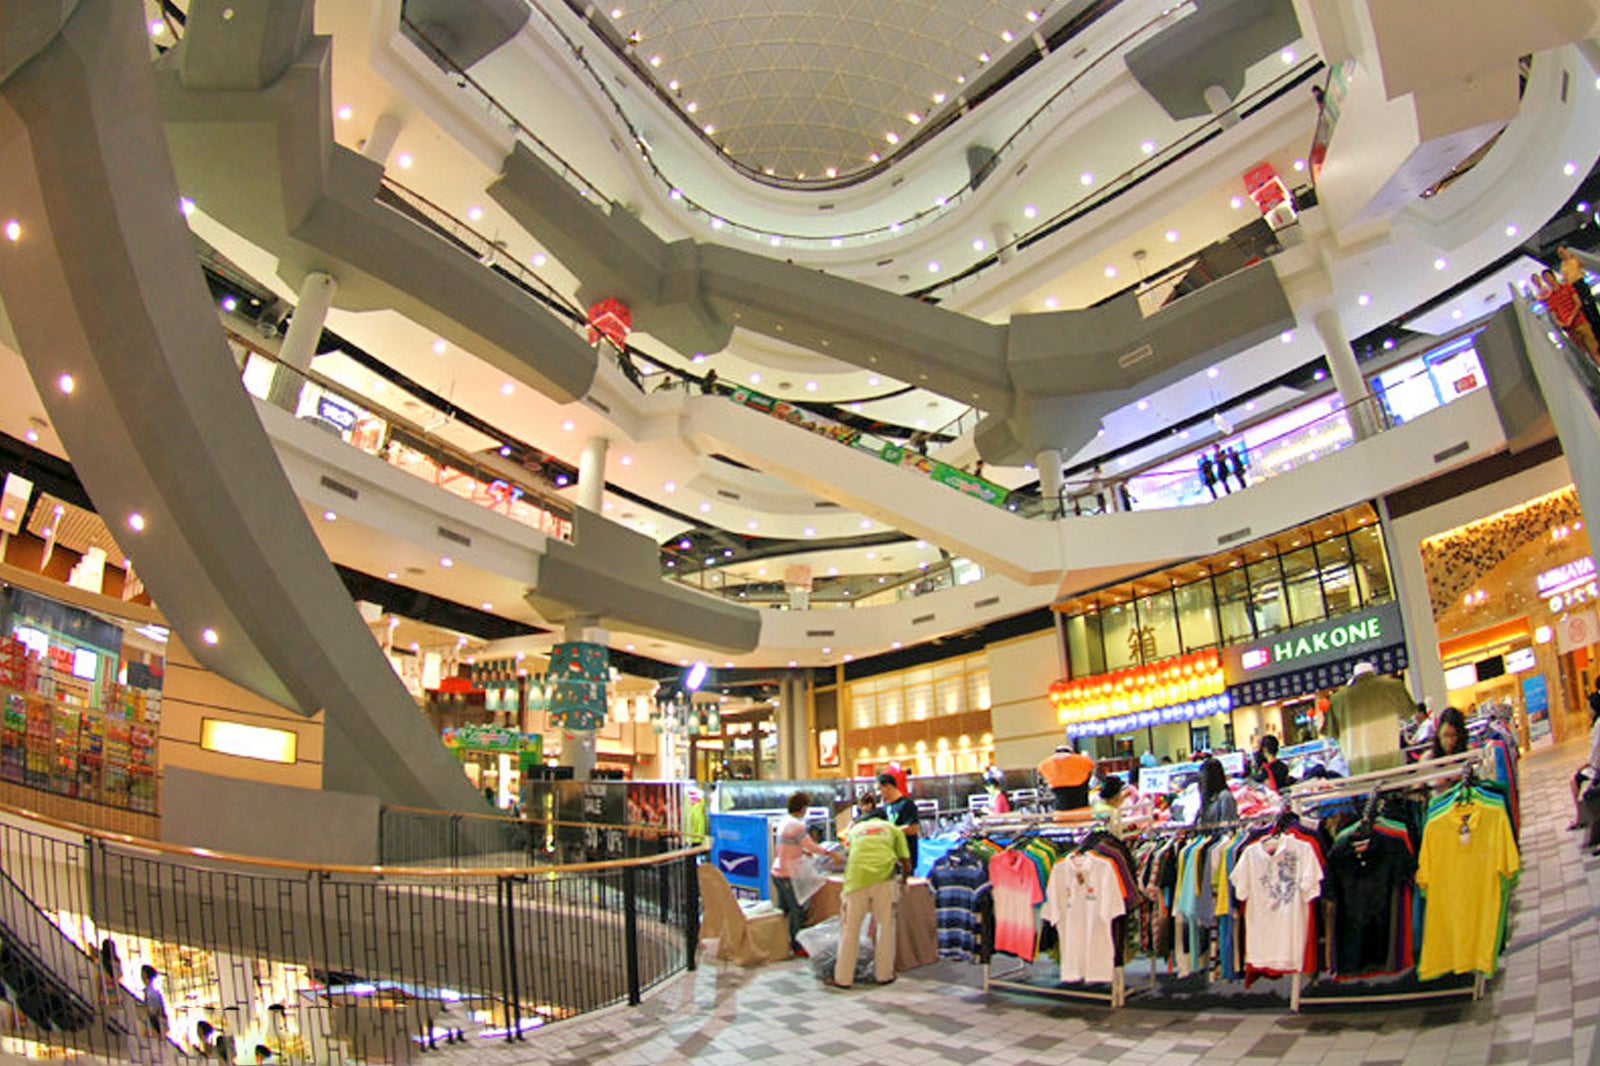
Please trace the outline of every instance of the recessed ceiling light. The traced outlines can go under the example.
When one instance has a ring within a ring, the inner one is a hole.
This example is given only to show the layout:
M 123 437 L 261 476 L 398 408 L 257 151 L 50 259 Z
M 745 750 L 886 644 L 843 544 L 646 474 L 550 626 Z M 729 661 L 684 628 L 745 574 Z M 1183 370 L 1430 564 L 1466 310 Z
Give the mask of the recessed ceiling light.
M 713 507 L 709 501 L 702 501 L 699 505 L 699 511 L 702 513 L 709 513 Z
M 858 401 L 849 404 L 849 409 L 853 412 L 858 413 L 863 409 L 863 405 Z
M 653 68 L 659 68 L 663 58 L 658 54 L 654 54 L 649 57 L 649 65 Z
M 153 19 L 148 25 L 148 30 L 151 36 L 158 36 L 164 32 L 167 27 L 163 19 Z
M 621 466 L 631 466 L 633 461 L 631 455 L 622 455 L 619 460 Z
M 885 134 L 885 140 L 892 145 L 897 145 L 899 142 L 899 138 L 897 133 L 893 131 L 890 131 Z
M 57 384 L 60 392 L 66 395 L 72 394 L 75 389 L 75 380 L 70 373 L 63 373 L 58 378 Z
M 675 492 L 677 487 L 675 481 L 666 481 L 663 486 L 663 491 L 670 493 Z
M 1144 140 L 1141 145 L 1141 151 L 1146 155 L 1150 155 L 1154 153 L 1157 147 L 1156 142 L 1149 140 Z
M 531 261 L 532 265 L 536 268 L 541 268 L 547 264 L 547 256 L 542 253 L 536 253 L 532 256 Z
M 475 205 L 468 208 L 468 214 L 469 220 L 474 221 L 482 220 L 483 212 L 481 207 Z
M 509 445 L 502 445 L 498 450 L 498 454 L 503 457 L 510 457 L 512 450 Z
M 989 53 L 986 51 L 979 53 L 977 58 L 979 63 L 986 63 L 990 61 L 991 57 Z
M 396 160 L 398 166 L 402 169 L 409 169 L 413 164 L 413 156 L 409 153 L 401 153 Z
M 569 419 L 562 422 L 561 427 L 564 431 L 570 432 L 574 430 L 576 424 L 571 420 Z
M 569 483 L 569 479 L 567 475 L 563 474 L 558 474 L 554 480 L 555 485 L 559 488 L 565 488 Z M 608 511 L 612 508 L 608 500 L 604 506 L 604 510 Z
M 1444 271 L 1448 266 L 1448 261 L 1443 257 L 1438 257 L 1433 262 L 1433 266 L 1436 271 Z
M 867 383 L 869 387 L 877 387 L 880 383 L 880 379 L 877 375 L 868 376 Z
M 614 8 L 611 12 L 611 18 L 614 20 L 618 20 L 622 18 L 624 14 L 622 8 Z
M 37 443 L 39 439 L 39 435 L 36 430 L 31 428 L 25 431 L 25 439 L 30 443 Z
M 690 101 L 685 108 L 686 112 L 692 114 L 698 111 L 698 105 L 696 101 Z
M 237 300 L 231 295 L 223 298 L 221 302 L 221 306 L 223 310 L 230 312 L 234 311 L 237 306 Z
M 1505 227 L 1505 236 L 1512 238 L 1517 237 L 1520 232 L 1519 227 L 1514 224 L 1510 224 Z
M 19 240 L 22 232 L 20 224 L 17 220 L 11 219 L 6 222 L 4 228 L 4 233 L 7 240 L 14 243 Z
M 919 124 L 921 120 L 921 115 L 916 112 L 909 112 L 906 116 L 908 122 L 913 125 Z
M 881 161 L 881 157 L 879 153 L 875 152 L 869 155 L 869 163 L 876 164 Z
M 494 605 L 490 602 L 486 601 L 481 604 L 481 609 L 486 612 L 492 611 Z
M 973 239 L 972 246 L 974 251 L 981 252 L 985 251 L 987 247 L 986 241 L 982 237 Z
M 447 342 L 441 338 L 436 338 L 432 343 L 432 351 L 437 355 L 445 354 L 448 348 Z
M 1057 309 L 1059 302 L 1057 297 L 1052 295 L 1045 298 L 1044 305 L 1047 310 L 1053 310 Z
M 1179 237 L 1179 233 L 1174 229 L 1168 229 L 1165 234 L 1166 241 L 1170 243 L 1174 243 L 1178 241 Z
M 759 523 L 755 520 L 749 520 L 746 524 L 748 530 L 753 532 L 759 529 Z
M 398 572 L 390 571 L 386 573 L 386 578 L 389 580 L 396 580 L 398 576 Z
M 1255 401 L 1248 401 L 1245 406 L 1245 410 L 1249 412 L 1253 412 L 1257 406 Z
M 1396 343 L 1393 338 L 1386 338 L 1383 343 L 1382 346 L 1384 350 L 1394 350 Z
M 323 514 L 323 520 L 330 523 L 337 520 L 337 513 L 331 510 L 326 510 Z
M 141 513 L 134 512 L 129 515 L 127 519 L 127 524 L 130 529 L 135 532 L 142 532 L 146 527 L 145 520 Z
M 1241 209 L 1243 205 L 1243 198 L 1237 195 L 1230 198 L 1230 207 L 1235 210 Z
M 216 646 L 219 642 L 220 638 L 216 630 L 211 628 L 205 628 L 201 634 L 201 638 L 205 644 Z
M 1140 412 L 1148 410 L 1149 405 L 1148 401 L 1142 399 L 1137 402 L 1137 410 L 1142 411 Z
M 935 105 L 942 105 L 947 98 L 945 93 L 941 91 L 932 94 L 932 100 Z
M 515 385 L 511 382 L 505 382 L 500 387 L 500 391 L 502 395 L 509 396 L 513 395 L 515 391 Z
M 1291 65 L 1296 61 L 1297 57 L 1295 50 L 1291 48 L 1286 48 L 1280 54 L 1280 58 L 1285 65 Z
M 1083 172 L 1080 176 L 1080 183 L 1084 186 L 1089 186 L 1093 184 L 1094 180 L 1093 174 L 1089 172 Z
M 341 120 L 349 120 L 353 114 L 353 110 L 351 106 L 347 104 L 339 107 L 336 112 L 336 117 Z
M 1034 219 L 1037 215 L 1037 209 L 1035 205 L 1025 205 L 1022 212 L 1025 219 Z
M 806 391 L 810 392 L 814 392 L 818 391 L 818 383 L 815 381 L 807 381 L 804 386 Z
M 1007 43 L 1010 43 L 1014 41 L 1014 34 L 1008 29 L 1002 31 L 1001 36 L 1002 40 Z
M 1280 339 L 1282 343 L 1289 344 L 1293 342 L 1294 338 L 1294 333 L 1291 329 L 1280 333 Z
M 781 246 L 781 237 L 777 235 L 770 236 L 769 244 L 773 247 L 777 247 Z
M 1452 311 L 1452 319 L 1459 320 L 1463 317 L 1463 311 L 1458 308 Z
M 1104 269 L 1104 275 L 1109 279 L 1114 279 L 1118 273 L 1116 266 L 1112 265 L 1107 265 Z
M 930 273 L 937 273 L 940 269 L 940 263 L 936 260 L 927 262 L 927 268 Z
M 1359 306 L 1367 306 L 1370 304 L 1371 300 L 1370 294 L 1363 292 L 1358 295 L 1357 302 Z
M 803 532 L 805 537 L 813 537 L 817 534 L 813 527 L 805 527 Z
M 1563 173 L 1567 176 L 1572 176 L 1576 174 L 1578 170 L 1577 164 L 1573 162 L 1567 162 L 1563 167 Z
M 760 385 L 762 378 L 759 372 L 752 372 L 749 376 L 749 380 L 752 385 Z
M 442 568 L 452 568 L 454 564 L 452 557 L 445 556 L 440 558 L 439 563 Z
M 1220 372 L 1218 367 L 1214 366 L 1207 369 L 1207 377 L 1211 379 L 1218 377 Z

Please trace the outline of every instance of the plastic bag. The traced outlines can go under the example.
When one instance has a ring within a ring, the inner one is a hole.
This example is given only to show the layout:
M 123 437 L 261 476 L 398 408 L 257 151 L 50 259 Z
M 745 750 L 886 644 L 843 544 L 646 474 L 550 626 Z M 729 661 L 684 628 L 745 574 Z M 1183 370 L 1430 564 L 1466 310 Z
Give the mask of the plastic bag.
M 833 862 L 817 856 L 808 856 L 798 863 L 792 879 L 793 887 L 798 901 L 803 908 L 826 882 L 826 874 L 836 868 Z
M 802 930 L 797 936 L 797 940 L 810 956 L 810 965 L 815 975 L 824 979 L 833 977 L 841 936 L 841 921 L 837 916 Z M 871 941 L 864 933 L 860 939 L 854 981 L 871 982 L 874 976 L 874 949 Z

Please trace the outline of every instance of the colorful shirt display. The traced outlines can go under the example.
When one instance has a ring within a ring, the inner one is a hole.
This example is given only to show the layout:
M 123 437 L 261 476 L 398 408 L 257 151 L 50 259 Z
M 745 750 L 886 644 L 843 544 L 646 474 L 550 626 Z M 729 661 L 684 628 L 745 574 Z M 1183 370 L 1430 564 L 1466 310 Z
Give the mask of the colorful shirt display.
M 989 874 L 992 883 L 995 927 L 994 950 L 1011 954 L 1028 961 L 1034 958 L 1037 937 L 1034 907 L 1043 901 L 1044 895 L 1038 870 L 1032 859 L 1018 851 L 1005 851 L 990 859 Z

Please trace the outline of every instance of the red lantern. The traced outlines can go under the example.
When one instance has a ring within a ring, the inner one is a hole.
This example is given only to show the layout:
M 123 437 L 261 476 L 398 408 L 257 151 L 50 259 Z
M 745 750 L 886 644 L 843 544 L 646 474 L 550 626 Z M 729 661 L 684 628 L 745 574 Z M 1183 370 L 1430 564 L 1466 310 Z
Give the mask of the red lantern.
M 602 335 L 619 349 L 625 348 L 631 329 L 631 312 L 627 305 L 614 298 L 605 298 L 592 305 L 588 311 L 589 332 L 588 339 L 590 344 L 597 344 Z

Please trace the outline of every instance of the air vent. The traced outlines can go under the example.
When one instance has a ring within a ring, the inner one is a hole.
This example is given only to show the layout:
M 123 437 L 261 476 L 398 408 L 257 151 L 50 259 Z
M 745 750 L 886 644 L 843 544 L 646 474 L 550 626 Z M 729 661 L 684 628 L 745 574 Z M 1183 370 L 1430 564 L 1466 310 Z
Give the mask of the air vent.
M 904 175 L 896 178 L 891 182 L 891 188 L 898 188 L 904 181 Z
M 1072 53 L 1069 58 L 1075 60 L 1082 58 L 1088 51 L 1088 47 L 1082 47 Z
M 894 260 L 893 256 L 876 262 L 875 266 L 881 268 L 893 264 Z
M 353 500 L 358 500 L 360 496 L 358 490 L 338 482 L 323 474 L 320 478 L 321 486 L 331 491 Z
M 837 509 L 840 507 L 837 503 L 830 501 L 814 501 L 813 508 L 820 509 Z
M 835 209 L 835 205 L 831 203 L 818 205 L 818 211 L 830 211 Z
M 835 630 L 807 630 L 805 634 L 807 638 L 827 638 L 835 636 Z
M 1250 537 L 1254 531 L 1251 527 L 1244 527 L 1218 536 L 1216 542 L 1219 546 L 1229 544 Z
M 1153 353 L 1153 346 L 1146 344 L 1121 356 L 1117 360 L 1119 367 L 1126 369 L 1150 357 Z
M 1433 459 L 1434 463 L 1440 463 L 1466 452 L 1470 449 L 1470 443 L 1464 440 L 1434 454 Z
M 992 596 L 976 602 L 973 605 L 973 609 L 979 610 L 997 605 L 1000 601 L 1000 596 Z
M 441 538 L 461 545 L 465 547 L 471 547 L 472 541 L 470 537 L 466 535 L 458 533 L 444 527 L 437 527 L 437 533 Z
M 586 402 L 603 413 L 610 414 L 612 410 L 607 404 L 591 396 L 585 397 Z
M 1030 163 L 1024 162 L 1015 170 L 1014 175 L 1016 177 L 1021 177 L 1026 171 Z
M 1563 70 L 1561 83 L 1560 96 L 1560 101 L 1564 106 L 1568 101 L 1568 95 L 1570 84 L 1570 71 Z
M 924 615 L 911 618 L 911 625 L 918 625 L 933 621 L 937 614 L 931 613 Z
M 738 500 L 743 499 L 739 494 L 723 489 L 716 489 L 716 494 L 720 497 L 733 500 Z

